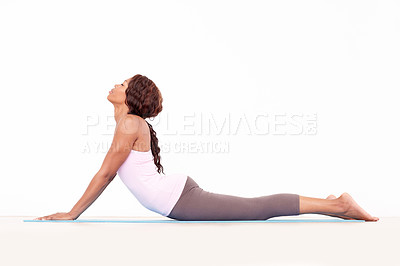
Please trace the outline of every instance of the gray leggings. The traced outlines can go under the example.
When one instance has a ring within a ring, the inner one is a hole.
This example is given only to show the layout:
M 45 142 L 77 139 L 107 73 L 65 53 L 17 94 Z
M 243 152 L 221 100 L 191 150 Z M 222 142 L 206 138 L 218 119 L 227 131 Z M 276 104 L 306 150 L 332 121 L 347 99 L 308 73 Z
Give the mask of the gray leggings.
M 299 215 L 299 195 L 295 194 L 283 193 L 251 198 L 220 194 L 209 192 L 202 189 L 189 175 L 181 195 L 171 212 L 167 217 L 177 220 L 266 220 L 278 216 L 288 216 Z

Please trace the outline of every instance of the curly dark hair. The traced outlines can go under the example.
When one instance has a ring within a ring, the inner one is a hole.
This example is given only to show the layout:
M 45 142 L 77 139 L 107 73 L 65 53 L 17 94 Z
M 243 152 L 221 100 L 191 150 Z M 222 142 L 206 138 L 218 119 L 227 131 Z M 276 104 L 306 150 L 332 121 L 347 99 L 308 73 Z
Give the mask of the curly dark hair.
M 143 75 L 137 74 L 129 81 L 128 86 L 125 92 L 126 96 L 125 103 L 129 109 L 128 114 L 138 115 L 144 119 L 154 117 L 158 115 L 163 109 L 162 105 L 163 99 L 161 93 L 158 88 L 152 80 Z M 154 158 L 154 162 L 158 169 L 158 173 L 164 172 L 163 167 L 160 162 L 161 159 L 159 153 L 160 153 L 160 149 L 158 145 L 158 139 L 152 125 L 145 120 L 148 125 L 150 130 L 151 140 L 151 150 Z

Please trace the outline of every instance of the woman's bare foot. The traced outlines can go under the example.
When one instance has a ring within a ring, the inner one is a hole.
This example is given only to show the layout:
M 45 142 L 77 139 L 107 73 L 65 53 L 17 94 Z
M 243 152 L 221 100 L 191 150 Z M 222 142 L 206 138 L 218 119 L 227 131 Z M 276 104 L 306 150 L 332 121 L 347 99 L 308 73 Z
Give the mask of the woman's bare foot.
M 356 220 L 356 219 L 351 218 L 343 216 L 337 215 L 339 214 L 325 213 L 326 214 L 330 216 L 341 218 L 343 219 Z M 337 197 L 331 194 L 332 195 L 330 195 L 325 199 L 331 199 L 329 200 L 337 199 Z
M 380 220 L 379 219 L 378 217 L 374 217 L 369 214 L 358 205 L 353 198 L 349 194 L 345 192 L 338 198 L 337 199 L 334 195 L 330 195 L 326 198 L 332 200 L 338 199 L 340 200 L 344 203 L 345 209 L 344 213 L 337 214 L 328 214 L 328 215 L 337 217 L 345 219 L 354 220 L 376 221 Z

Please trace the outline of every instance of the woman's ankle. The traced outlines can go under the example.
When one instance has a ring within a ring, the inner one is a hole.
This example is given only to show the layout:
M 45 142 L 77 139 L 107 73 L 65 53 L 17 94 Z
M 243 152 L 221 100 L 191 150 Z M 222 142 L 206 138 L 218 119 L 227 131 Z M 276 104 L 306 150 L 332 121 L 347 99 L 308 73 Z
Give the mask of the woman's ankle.
M 346 202 L 342 196 L 342 198 L 330 199 L 313 198 L 311 197 L 300 196 L 300 214 L 311 213 L 319 214 L 324 213 L 344 213 L 346 210 Z
M 343 193 L 341 196 L 333 200 L 334 201 L 336 201 L 337 206 L 338 210 L 338 214 L 343 214 L 348 210 L 349 206 L 348 201 L 346 201 L 343 197 Z

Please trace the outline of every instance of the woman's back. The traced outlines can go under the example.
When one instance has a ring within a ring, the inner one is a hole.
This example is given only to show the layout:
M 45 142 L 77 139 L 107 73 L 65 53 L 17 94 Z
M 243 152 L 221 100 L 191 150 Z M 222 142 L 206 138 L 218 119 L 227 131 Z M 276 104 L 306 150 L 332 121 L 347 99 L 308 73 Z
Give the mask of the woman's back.
M 132 149 L 138 151 L 146 151 L 151 150 L 151 140 L 150 131 L 149 127 L 144 119 L 139 116 L 133 115 L 136 117 L 137 117 L 140 122 L 138 130 L 138 136 L 136 140 L 133 145 Z M 132 115 L 133 114 L 126 114 L 128 115 Z
M 141 123 L 138 130 L 141 131 L 137 139 L 134 143 L 133 148 L 127 158 L 117 171 L 118 175 L 122 181 L 142 205 L 148 209 L 165 216 L 169 214 L 176 203 L 183 189 L 188 176 L 184 174 L 178 174 L 162 175 L 157 172 L 157 168 L 154 162 L 154 158 L 150 146 L 150 132 L 147 123 L 144 119 L 141 119 Z M 143 122 L 147 128 L 147 129 L 143 126 Z

